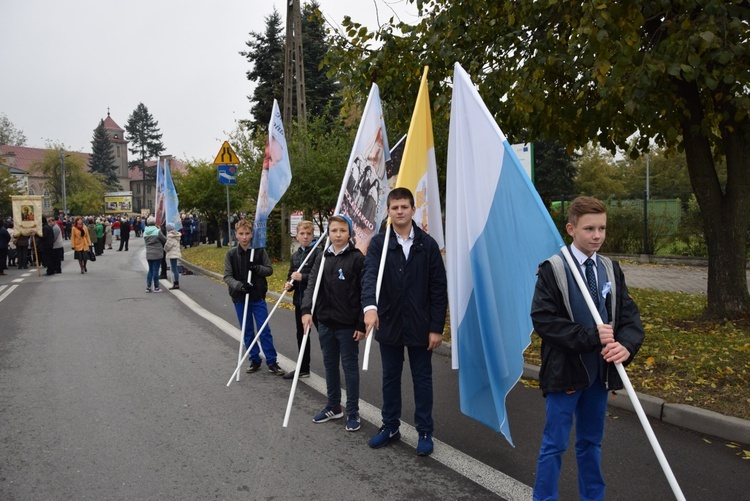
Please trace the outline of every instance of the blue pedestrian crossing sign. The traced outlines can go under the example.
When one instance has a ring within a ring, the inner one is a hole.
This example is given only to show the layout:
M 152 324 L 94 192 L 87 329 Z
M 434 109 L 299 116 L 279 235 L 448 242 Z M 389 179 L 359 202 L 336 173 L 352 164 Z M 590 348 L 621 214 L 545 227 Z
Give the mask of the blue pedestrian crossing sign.
M 236 183 L 236 175 L 237 165 L 231 164 L 219 164 L 218 167 L 218 179 L 221 184 L 231 185 Z

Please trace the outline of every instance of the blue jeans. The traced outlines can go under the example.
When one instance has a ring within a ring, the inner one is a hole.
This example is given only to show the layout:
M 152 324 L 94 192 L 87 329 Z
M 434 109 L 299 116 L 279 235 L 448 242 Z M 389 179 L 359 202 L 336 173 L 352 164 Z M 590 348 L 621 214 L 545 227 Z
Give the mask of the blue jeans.
M 350 413 L 359 410 L 359 384 L 360 380 L 358 363 L 359 343 L 353 339 L 355 328 L 331 328 L 319 323 L 318 330 L 326 377 L 328 406 L 335 407 L 341 404 L 341 383 L 339 365 L 339 359 L 344 371 L 347 395 L 346 412 Z
M 171 258 L 170 261 L 170 266 L 173 273 L 173 284 L 176 285 L 179 283 L 179 277 L 177 259 L 175 258 Z
M 567 450 L 574 415 L 576 427 L 576 455 L 578 467 L 578 477 L 579 495 L 581 500 L 604 500 L 605 484 L 601 467 L 601 449 L 607 402 L 607 391 L 598 380 L 587 389 L 569 394 L 565 392 L 554 392 L 546 395 L 546 423 L 537 465 L 537 470 L 533 496 L 533 500 L 558 500 L 558 482 L 562 460 L 562 454 Z
M 157 259 L 153 260 L 149 259 L 148 262 L 148 270 L 146 282 L 146 287 L 151 287 L 152 281 L 155 289 L 159 287 L 159 283 L 158 281 L 160 269 L 161 259 Z
M 255 336 L 256 329 L 262 326 L 268 316 L 268 310 L 265 300 L 251 301 L 249 301 L 247 319 L 243 335 L 245 350 L 250 345 Z M 274 347 L 270 326 L 268 324 L 263 330 L 259 338 L 259 343 L 254 344 L 250 351 L 249 360 L 252 362 L 261 363 L 260 351 L 261 347 L 266 358 L 266 362 L 269 366 L 275 364 L 277 360 L 277 353 Z M 234 304 L 241 329 L 245 302 L 244 299 Z M 255 323 L 253 326 L 253 319 Z
M 423 347 L 405 347 L 408 353 L 413 385 L 415 404 L 414 420 L 416 429 L 420 433 L 432 433 L 434 429 L 434 423 L 432 418 L 433 394 L 431 357 L 433 352 Z M 382 417 L 384 425 L 391 429 L 399 429 L 402 404 L 401 395 L 401 377 L 403 369 L 404 355 L 404 347 L 387 345 L 380 343 L 380 347 L 383 370 L 383 383 L 382 387 L 383 397 Z

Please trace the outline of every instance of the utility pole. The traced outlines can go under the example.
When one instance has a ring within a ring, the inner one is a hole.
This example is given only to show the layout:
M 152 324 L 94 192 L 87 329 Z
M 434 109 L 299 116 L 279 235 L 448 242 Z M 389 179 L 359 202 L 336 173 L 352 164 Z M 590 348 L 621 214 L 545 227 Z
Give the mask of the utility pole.
M 306 104 L 302 41 L 302 34 L 300 0 L 287 0 L 286 33 L 285 44 L 284 79 L 284 97 L 282 119 L 287 131 L 291 131 L 293 102 L 296 90 L 296 116 L 299 126 L 305 126 L 307 109 Z M 291 240 L 289 224 L 289 212 L 282 203 L 281 208 L 281 259 L 289 259 L 291 254 Z
M 292 123 L 292 114 L 294 98 L 296 93 L 296 117 L 299 124 L 304 125 L 306 121 L 306 105 L 303 57 L 300 0 L 287 0 L 286 34 L 285 41 L 284 101 L 283 121 L 288 130 Z

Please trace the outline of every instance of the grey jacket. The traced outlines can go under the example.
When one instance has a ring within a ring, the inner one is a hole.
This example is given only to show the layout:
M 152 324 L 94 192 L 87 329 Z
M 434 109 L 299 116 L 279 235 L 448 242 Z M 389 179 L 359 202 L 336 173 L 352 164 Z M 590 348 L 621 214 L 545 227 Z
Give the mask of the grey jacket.
M 144 239 L 146 246 L 146 254 L 147 260 L 162 260 L 164 253 L 164 244 L 166 241 L 166 237 L 155 225 L 148 225 L 144 231 Z

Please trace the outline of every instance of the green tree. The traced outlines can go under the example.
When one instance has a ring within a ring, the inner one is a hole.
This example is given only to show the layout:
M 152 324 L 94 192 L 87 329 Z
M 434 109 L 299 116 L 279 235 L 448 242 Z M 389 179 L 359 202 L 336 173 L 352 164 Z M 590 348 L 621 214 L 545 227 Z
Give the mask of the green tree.
M 292 181 L 283 199 L 285 206 L 298 210 L 302 210 L 307 218 L 315 220 L 322 232 L 324 222 L 335 208 L 343 180 L 357 127 L 348 127 L 339 120 L 333 123 L 324 115 L 312 115 L 306 128 L 298 130 L 288 141 L 288 146 L 292 171 Z
M 595 145 L 588 145 L 581 150 L 580 155 L 576 162 L 576 166 L 578 173 L 575 179 L 575 192 L 582 195 L 595 196 L 604 200 L 612 198 L 622 198 L 628 194 L 625 186 L 621 169 L 616 163 L 610 153 Z
M 575 162 L 577 155 L 572 155 L 567 152 L 563 145 L 558 142 L 541 139 L 534 143 L 534 152 L 535 186 L 546 207 L 550 207 L 552 201 L 562 195 L 569 199 L 575 189 L 574 182 L 577 172 Z
M 74 153 L 65 158 L 65 178 L 67 195 L 66 200 L 68 208 L 71 214 L 91 214 L 103 212 L 103 195 L 107 191 L 104 177 L 100 173 L 86 172 L 84 156 Z M 63 145 L 53 144 L 47 144 L 48 150 L 39 168 L 47 179 L 45 185 L 49 190 L 53 199 L 53 205 L 62 208 L 62 182 L 60 158 L 59 153 L 60 149 L 66 150 Z
M 186 171 L 183 173 L 176 171 L 172 174 L 179 197 L 180 208 L 182 212 L 198 212 L 207 223 L 215 224 L 225 231 L 226 227 L 222 228 L 221 223 L 226 223 L 226 213 L 227 205 L 225 185 L 219 183 L 217 175 L 217 167 L 211 163 L 201 160 L 191 160 L 186 165 Z M 241 203 L 243 190 L 231 185 L 229 190 L 230 198 L 230 206 L 233 211 L 238 210 Z
M 0 113 L 0 145 L 21 146 L 26 146 L 26 137 L 21 130 L 15 127 L 15 126 L 4 113 Z
M 156 177 L 156 166 L 147 166 L 147 162 L 158 157 L 166 149 L 161 140 L 162 136 L 157 122 L 143 103 L 139 103 L 128 119 L 125 128 L 128 134 L 129 150 L 136 158 L 129 162 L 129 169 L 137 168 L 142 172 L 144 181 L 154 181 Z M 143 188 L 143 207 L 146 207 L 146 190 Z
M 314 117 L 324 115 L 334 118 L 339 116 L 342 104 L 340 86 L 337 80 L 328 74 L 331 68 L 324 60 L 329 50 L 329 42 L 326 34 L 324 18 L 317 0 L 313 0 L 303 6 L 301 15 L 302 27 L 302 41 L 304 56 L 304 64 L 306 95 L 306 103 L 309 116 Z
M 526 128 L 531 134 L 530 141 L 540 137 L 555 137 L 572 150 L 594 141 L 613 152 L 618 148 L 638 156 L 656 145 L 684 150 L 691 184 L 703 218 L 709 255 L 707 314 L 718 317 L 734 317 L 750 311 L 745 269 L 750 201 L 750 94 L 750 44 L 748 40 L 749 3 L 741 0 L 646 2 L 547 0 L 533 2 L 491 1 L 409 0 L 417 4 L 423 18 L 415 25 L 388 23 L 375 34 L 346 19 L 347 40 L 341 41 L 335 57 L 340 72 L 349 71 L 343 83 L 357 93 L 376 80 L 386 96 L 411 92 L 415 70 L 428 63 L 439 88 L 435 93 L 435 107 L 446 107 L 451 96 L 447 89 L 453 61 L 458 61 L 478 81 L 479 90 L 488 106 L 500 119 L 510 138 Z M 717 159 L 727 165 L 727 182 L 722 184 Z M 636 136 L 635 147 L 629 148 L 630 137 Z
M 273 13 L 265 18 L 266 24 L 265 33 L 250 32 L 250 39 L 246 43 L 248 50 L 239 52 L 252 65 L 251 69 L 246 72 L 247 79 L 256 83 L 253 93 L 248 99 L 252 105 L 250 111 L 253 118 L 248 122 L 253 133 L 257 131 L 266 129 L 271 117 L 273 102 L 275 98 L 279 101 L 279 106 L 283 110 L 284 43 L 282 32 L 281 16 L 275 7 Z
M 100 173 L 104 177 L 107 188 L 112 190 L 119 189 L 119 182 L 115 170 L 115 163 L 113 147 L 108 138 L 104 124 L 103 118 L 94 131 L 92 143 L 92 153 L 89 159 L 89 167 L 92 172 Z
M 17 178 L 13 176 L 7 168 L 3 166 L 0 166 L 0 217 L 9 216 L 12 212 L 12 204 L 11 195 L 21 195 L 23 191 L 20 186 Z

